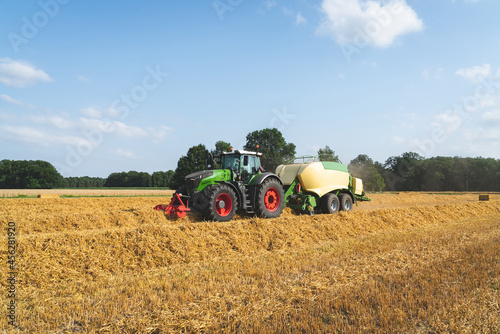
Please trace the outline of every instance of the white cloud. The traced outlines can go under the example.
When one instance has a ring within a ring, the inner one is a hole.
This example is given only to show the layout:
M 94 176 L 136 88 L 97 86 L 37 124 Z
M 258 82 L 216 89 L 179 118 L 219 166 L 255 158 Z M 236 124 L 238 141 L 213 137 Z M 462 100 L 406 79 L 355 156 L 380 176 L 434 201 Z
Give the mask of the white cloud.
M 116 135 L 127 138 L 144 139 L 150 140 L 156 143 L 162 141 L 167 135 L 173 131 L 173 128 L 166 126 L 154 127 L 148 127 L 144 128 L 135 126 L 130 126 L 118 121 L 104 120 L 85 118 L 83 117 L 79 119 L 78 123 L 81 129 L 86 130 L 97 130 L 105 134 L 107 133 Z
M 423 23 L 414 10 L 407 4 L 405 0 L 392 0 L 388 2 L 383 2 L 371 0 L 366 1 L 358 0 L 323 0 L 322 7 L 325 17 L 322 23 L 318 29 L 319 33 L 329 35 L 335 39 L 339 44 L 357 44 L 370 45 L 383 48 L 392 45 L 397 37 L 413 32 L 417 32 L 423 30 Z
M 491 67 L 489 64 L 485 64 L 481 66 L 474 66 L 470 68 L 464 68 L 460 69 L 455 72 L 456 74 L 465 78 L 469 80 L 474 83 L 480 83 L 483 79 L 488 77 L 491 75 L 492 71 Z
M 122 157 L 124 157 L 128 159 L 136 159 L 138 158 L 132 151 L 126 150 L 120 148 L 115 151 L 116 154 Z
M 487 129 L 480 127 L 476 128 L 470 129 L 464 129 L 462 134 L 465 140 L 473 144 L 478 144 L 482 142 L 495 141 L 500 140 L 500 133 L 495 129 Z
M 151 133 L 153 137 L 152 138 L 153 142 L 158 143 L 160 143 L 168 134 L 172 133 L 174 129 L 170 127 L 166 126 L 161 126 L 160 128 L 155 130 L 151 128 L 149 128 L 150 132 Z
M 121 122 L 115 121 L 113 121 L 113 128 L 114 128 L 113 132 L 124 137 L 135 138 L 149 138 L 151 137 L 150 132 L 147 131 L 139 127 L 133 126 L 129 126 Z
M 77 78 L 79 81 L 86 82 L 90 82 L 90 79 L 84 76 L 80 75 L 78 75 Z
M 484 112 L 481 118 L 486 121 L 500 121 L 500 110 L 495 110 L 493 111 Z
M 289 9 L 285 6 L 283 6 L 282 9 L 282 11 L 284 15 L 292 17 L 294 15 L 293 11 Z
M 27 118 L 36 123 L 49 125 L 63 130 L 75 128 L 76 124 L 71 120 L 57 115 L 53 115 L 49 116 L 31 116 Z
M 442 79 L 444 73 L 444 69 L 443 68 L 439 68 L 436 70 L 435 77 L 437 79 Z
M 401 145 L 406 143 L 406 139 L 402 137 L 398 136 L 394 136 L 392 139 L 393 143 L 397 145 Z
M 424 79 L 428 80 L 430 77 L 430 71 L 429 69 L 425 69 L 421 74 Z
M 108 117 L 114 118 L 118 118 L 120 116 L 120 112 L 117 110 L 112 108 L 108 108 L 106 113 Z
M 98 110 L 94 108 L 90 107 L 82 109 L 80 111 L 83 115 L 88 117 L 91 118 L 96 118 L 98 119 L 102 117 L 102 113 Z
M 296 16 L 296 21 L 295 23 L 296 25 L 305 24 L 307 21 L 301 14 L 299 11 Z
M 25 87 L 30 86 L 38 82 L 50 82 L 54 80 L 45 72 L 43 70 L 37 69 L 32 65 L 25 62 L 15 61 L 9 58 L 0 58 L 0 82 L 7 86 L 17 87 L 21 88 Z
M 1 94 L 0 97 L 0 99 L 11 104 L 16 105 L 17 105 L 33 109 L 35 108 L 35 106 L 25 103 L 21 100 L 17 100 L 5 94 Z
M 77 136 L 54 134 L 47 131 L 43 131 L 37 128 L 29 126 L 0 125 L 0 137 L 20 142 L 32 143 L 44 146 L 48 146 L 56 144 L 60 144 L 77 145 L 87 140 Z
M 267 1 L 266 2 L 266 6 L 268 10 L 270 10 L 274 7 L 278 5 L 277 1 L 275 0 L 269 0 Z
M 33 115 L 25 115 L 15 118 L 8 114 L 3 114 L 0 110 L 0 142 L 15 142 L 26 143 L 33 147 L 61 146 L 62 145 L 93 147 L 98 145 L 110 139 L 123 138 L 133 139 L 132 141 L 143 141 L 140 145 L 148 145 L 148 143 L 161 143 L 168 135 L 172 133 L 173 128 L 166 126 L 143 127 L 133 126 L 114 120 L 99 119 L 82 117 L 78 118 L 73 118 L 67 114 L 56 114 L 52 113 Z M 123 151 L 121 155 L 131 157 L 130 153 Z
M 22 107 L 23 103 L 19 100 L 16 100 L 13 98 L 5 94 L 1 94 L 0 97 L 2 100 L 7 102 L 11 104 L 17 105 L 21 105 Z
M 424 69 L 421 74 L 424 79 L 428 80 L 433 78 L 434 79 L 438 80 L 442 79 L 445 72 L 443 68 L 437 68 L 436 70 Z

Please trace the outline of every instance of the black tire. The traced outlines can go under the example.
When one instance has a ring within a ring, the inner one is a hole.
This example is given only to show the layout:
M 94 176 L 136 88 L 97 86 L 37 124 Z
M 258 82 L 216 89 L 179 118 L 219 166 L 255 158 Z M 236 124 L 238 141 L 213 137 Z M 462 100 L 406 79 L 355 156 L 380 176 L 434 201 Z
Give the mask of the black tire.
M 187 189 L 185 185 L 184 185 L 180 187 L 174 192 L 180 194 L 187 195 Z
M 265 218 L 275 218 L 280 216 L 283 210 L 284 206 L 285 199 L 283 187 L 276 179 L 267 179 L 262 185 L 258 186 L 257 190 L 255 208 L 255 212 L 257 216 Z
M 329 193 L 325 195 L 320 199 L 320 204 L 321 210 L 323 213 L 328 214 L 338 213 L 340 206 L 339 198 L 334 194 L 333 193 Z
M 347 212 L 352 210 L 353 206 L 353 203 L 352 199 L 350 195 L 345 193 L 343 193 L 339 195 L 340 206 L 340 210 L 343 211 Z
M 207 194 L 208 202 L 207 206 L 205 210 L 204 218 L 211 221 L 225 222 L 230 221 L 233 217 L 236 211 L 237 207 L 237 199 L 235 193 L 232 188 L 226 185 L 222 184 L 223 185 L 213 186 L 209 188 Z

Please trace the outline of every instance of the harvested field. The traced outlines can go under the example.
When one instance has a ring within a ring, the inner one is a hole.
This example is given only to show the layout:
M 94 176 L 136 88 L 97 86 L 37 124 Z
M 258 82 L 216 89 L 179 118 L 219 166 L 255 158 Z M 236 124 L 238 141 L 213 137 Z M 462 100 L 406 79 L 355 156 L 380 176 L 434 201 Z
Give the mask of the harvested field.
M 440 194 L 402 193 L 369 195 L 374 201 L 363 203 L 349 214 L 307 216 L 294 214 L 287 209 L 280 218 L 269 220 L 240 215 L 228 223 L 199 222 L 191 215 L 179 220 L 171 220 L 151 208 L 169 199 L 149 198 L 106 198 L 0 199 L 0 221 L 4 232 L 8 222 L 16 222 L 18 280 L 16 314 L 20 332 L 64 333 L 75 332 L 167 333 L 172 332 L 315 333 L 319 332 L 500 333 L 500 196 L 492 194 L 489 202 L 478 202 L 478 194 Z M 6 291 L 6 272 L 1 270 L 1 288 Z M 2 316 L 0 329 L 5 332 L 9 327 Z M 6 258 L 6 248 L 2 247 L 2 257 Z
M 171 195 L 175 192 L 171 190 L 153 189 L 0 189 L 0 197 L 16 197 L 21 196 L 36 197 L 41 194 L 52 194 L 62 196 L 76 196 L 74 197 L 83 196 L 164 196 Z

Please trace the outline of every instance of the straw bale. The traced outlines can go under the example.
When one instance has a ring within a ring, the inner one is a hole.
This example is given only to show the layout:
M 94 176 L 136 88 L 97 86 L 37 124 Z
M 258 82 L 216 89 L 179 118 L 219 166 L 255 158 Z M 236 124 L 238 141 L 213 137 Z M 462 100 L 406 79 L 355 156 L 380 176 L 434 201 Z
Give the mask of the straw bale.
M 490 199 L 490 195 L 486 194 L 488 195 L 479 195 L 479 201 L 489 201 Z

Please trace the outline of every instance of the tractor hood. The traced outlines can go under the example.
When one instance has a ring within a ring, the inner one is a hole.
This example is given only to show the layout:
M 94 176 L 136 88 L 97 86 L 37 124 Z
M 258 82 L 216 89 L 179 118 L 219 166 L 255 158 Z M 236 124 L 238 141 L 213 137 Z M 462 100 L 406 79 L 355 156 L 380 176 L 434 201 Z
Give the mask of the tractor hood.
M 185 177 L 185 183 L 189 192 L 190 191 L 197 189 L 201 181 L 205 178 L 210 177 L 213 175 L 213 171 L 201 171 L 199 172 L 191 173 Z

